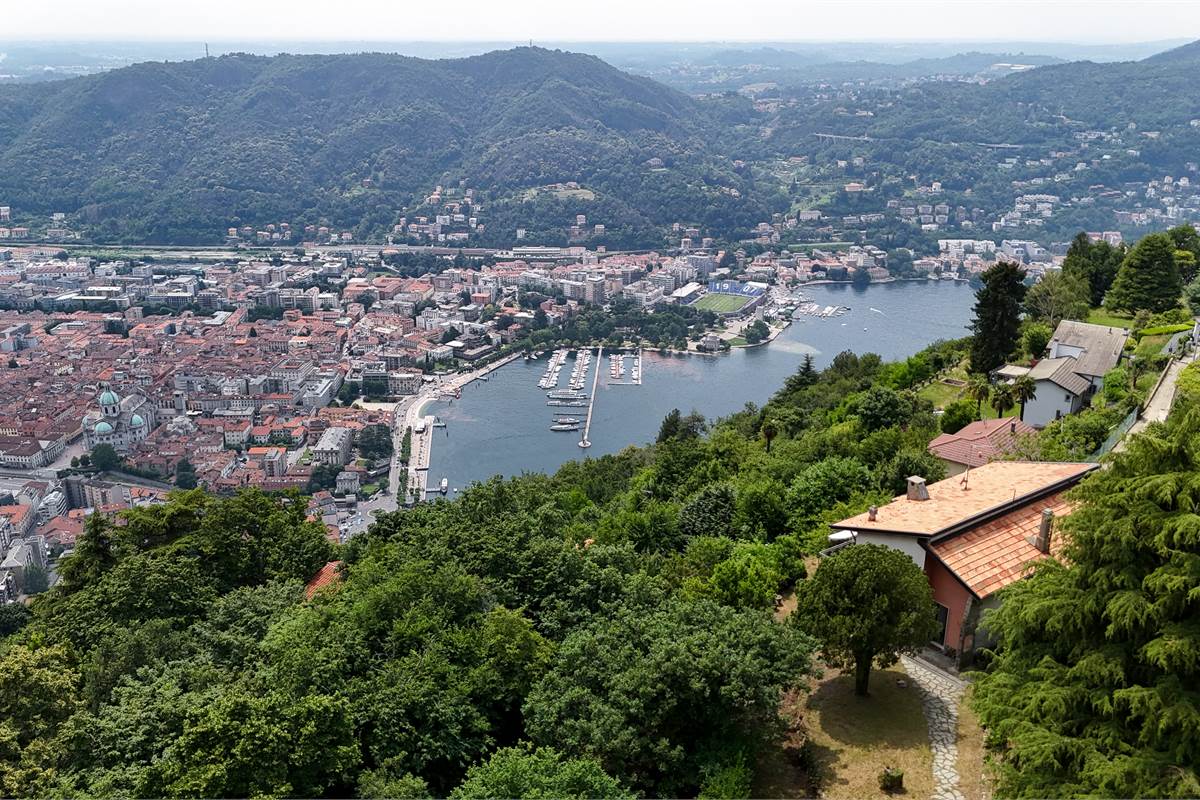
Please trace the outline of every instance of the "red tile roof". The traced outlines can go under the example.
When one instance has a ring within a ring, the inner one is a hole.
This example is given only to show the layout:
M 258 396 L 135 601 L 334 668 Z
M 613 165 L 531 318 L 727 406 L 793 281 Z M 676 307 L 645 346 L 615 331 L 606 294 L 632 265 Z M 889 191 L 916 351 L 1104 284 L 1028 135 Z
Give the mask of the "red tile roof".
M 1064 499 L 1065 490 L 1044 497 L 968 531 L 930 544 L 929 549 L 981 599 L 1024 577 L 1031 563 L 1046 557 L 1030 541 L 1039 531 L 1043 509 L 1053 510 L 1056 520 L 1071 513 L 1075 504 Z M 1050 542 L 1050 555 L 1056 555 L 1062 550 L 1063 536 L 1053 529 Z
M 902 495 L 878 509 L 875 520 L 869 520 L 868 512 L 844 520 L 830 526 L 835 529 L 888 532 L 920 536 L 934 536 L 988 514 L 998 513 L 1028 502 L 1031 496 L 1075 483 L 1086 473 L 1099 467 L 1093 463 L 995 461 L 963 474 L 928 485 L 928 500 L 910 500 Z
M 928 449 L 934 455 L 943 460 L 972 467 L 979 467 L 1012 451 L 1020 436 L 1035 433 L 1034 428 L 1015 417 L 974 421 L 953 434 L 943 433 L 930 442 Z
M 341 561 L 332 561 L 325 564 L 321 569 L 307 584 L 305 590 L 306 599 L 311 599 L 320 591 L 326 587 L 341 581 Z

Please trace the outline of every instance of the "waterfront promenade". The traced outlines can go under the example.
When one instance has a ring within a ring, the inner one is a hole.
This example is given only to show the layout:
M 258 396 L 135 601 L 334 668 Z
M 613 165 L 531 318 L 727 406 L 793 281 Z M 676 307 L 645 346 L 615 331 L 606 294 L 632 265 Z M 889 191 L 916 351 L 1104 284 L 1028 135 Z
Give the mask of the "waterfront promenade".
M 430 462 L 434 430 L 432 417 L 427 419 L 422 435 L 416 432 L 417 422 L 422 419 L 425 406 L 440 396 L 458 393 L 469 384 L 521 357 L 521 353 L 513 353 L 478 369 L 445 377 L 425 385 L 416 396 L 404 401 L 405 411 L 395 415 L 396 454 L 393 459 L 391 481 L 392 491 L 390 496 L 393 510 L 403 498 L 397 491 L 416 491 L 417 499 L 424 499 L 428 481 L 427 472 Z M 401 470 L 399 461 L 400 443 L 407 428 L 413 428 L 412 451 L 407 470 Z M 402 471 L 406 476 L 404 488 L 399 486 Z

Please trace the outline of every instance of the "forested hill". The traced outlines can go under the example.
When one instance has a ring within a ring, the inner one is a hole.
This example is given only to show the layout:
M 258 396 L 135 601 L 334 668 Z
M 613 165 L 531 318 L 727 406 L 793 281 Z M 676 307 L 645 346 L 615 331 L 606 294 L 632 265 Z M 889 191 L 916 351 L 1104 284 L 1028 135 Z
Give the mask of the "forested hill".
M 1159 64 L 1168 63 L 1188 63 L 1195 64 L 1200 61 L 1200 41 L 1196 41 L 1153 55 L 1143 60 L 1143 62 Z
M 653 224 L 671 222 L 660 215 L 689 212 L 668 196 L 684 185 L 707 181 L 746 189 L 725 159 L 711 160 L 708 149 L 717 121 L 688 96 L 647 79 L 626 74 L 591 56 L 533 48 L 520 48 L 463 59 L 434 61 L 384 54 L 267 57 L 235 55 L 176 63 L 145 63 L 87 78 L 0 89 L 0 196 L 5 204 L 27 213 L 81 212 L 79 223 L 108 238 L 182 242 L 212 240 L 228 225 L 318 221 L 350 229 L 390 226 L 398 209 L 445 181 L 464 179 L 472 186 L 505 191 L 563 181 L 587 181 L 611 196 L 613 222 L 649 215 Z M 660 158 L 671 174 L 651 173 L 644 164 Z
M 1189 128 L 1190 120 L 1200 117 L 1200 93 L 1195 80 L 1200 51 L 1195 43 L 1144 61 L 1101 64 L 1085 61 L 1045 66 L 983 84 L 925 82 L 896 92 L 863 93 L 856 106 L 857 115 L 847 115 L 844 98 L 787 112 L 777 129 L 781 135 L 797 141 L 817 130 L 885 139 L 1031 144 L 1050 144 L 1070 140 L 1074 133 L 1087 129 L 1109 130 L 1133 124 L 1141 131 L 1165 131 Z

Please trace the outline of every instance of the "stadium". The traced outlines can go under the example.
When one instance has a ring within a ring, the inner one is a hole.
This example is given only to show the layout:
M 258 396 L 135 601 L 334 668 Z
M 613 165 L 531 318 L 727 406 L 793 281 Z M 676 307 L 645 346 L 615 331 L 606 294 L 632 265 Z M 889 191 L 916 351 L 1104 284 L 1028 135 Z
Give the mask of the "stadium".
M 707 292 L 690 304 L 700 310 L 709 310 L 723 316 L 732 316 L 746 313 L 760 305 L 766 300 L 768 286 L 764 283 L 729 281 L 709 281 Z

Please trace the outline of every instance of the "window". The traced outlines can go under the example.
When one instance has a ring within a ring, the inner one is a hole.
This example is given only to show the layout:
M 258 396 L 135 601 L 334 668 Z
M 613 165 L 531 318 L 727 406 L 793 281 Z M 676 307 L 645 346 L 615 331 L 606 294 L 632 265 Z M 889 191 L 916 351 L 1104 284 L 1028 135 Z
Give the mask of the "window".
M 1069 403 L 1073 400 L 1073 395 L 1069 393 L 1068 392 L 1065 396 L 1065 401 Z

